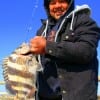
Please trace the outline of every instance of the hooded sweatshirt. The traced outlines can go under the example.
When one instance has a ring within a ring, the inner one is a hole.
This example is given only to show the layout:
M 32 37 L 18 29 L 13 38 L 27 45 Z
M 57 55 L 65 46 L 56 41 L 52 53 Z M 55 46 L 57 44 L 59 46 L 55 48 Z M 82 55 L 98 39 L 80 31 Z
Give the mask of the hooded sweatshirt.
M 48 18 L 53 18 L 50 16 L 49 7 L 50 0 L 44 0 L 44 7 L 47 13 Z M 68 3 L 70 5 L 68 11 L 67 9 L 67 14 L 71 12 L 73 9 L 74 11 L 74 0 L 66 0 Z
M 85 39 L 83 35 L 83 40 L 78 41 L 75 43 L 80 43 L 76 45 L 74 42 L 83 34 L 75 35 L 74 31 L 76 16 L 77 15 L 81 13 L 83 14 L 85 13 L 88 17 L 90 14 L 90 7 L 89 9 L 88 5 L 76 6 L 75 10 L 74 7 L 74 0 L 68 0 L 69 5 L 70 5 L 68 9 L 64 15 L 57 21 L 51 17 L 49 12 L 49 8 L 48 8 L 50 0 L 44 0 L 44 6 L 47 13 L 47 18 L 46 22 L 43 22 L 43 27 L 38 31 L 37 35 L 41 35 L 47 38 L 52 30 L 55 31 L 55 35 L 54 40 L 53 42 L 48 42 L 47 40 L 46 50 L 47 54 L 43 56 L 40 57 L 40 61 L 42 65 L 43 69 L 43 71 L 38 73 L 37 84 L 39 96 L 40 94 L 42 97 L 51 98 L 55 98 L 59 95 L 61 95 L 60 86 L 64 87 L 64 89 L 69 91 L 67 95 L 68 95 L 67 99 L 66 98 L 63 100 L 89 100 L 86 96 L 88 96 L 87 92 L 93 93 L 92 92 L 91 88 L 95 90 L 97 85 L 98 84 L 94 84 L 97 80 L 97 69 L 98 63 L 96 57 L 95 47 L 97 46 L 98 42 L 98 37 L 100 38 L 100 33 L 99 36 L 98 36 L 98 32 L 100 32 L 100 31 L 99 27 L 98 29 L 95 23 L 90 21 L 91 25 L 83 29 L 85 27 L 78 29 L 77 33 L 81 33 L 81 29 L 82 29 L 83 33 L 85 31 L 90 34 L 88 38 L 88 34 L 86 38 Z M 83 89 L 83 86 L 86 85 L 87 80 L 85 78 L 84 81 L 79 87 L 79 83 L 76 82 L 80 81 L 81 83 L 81 79 L 87 76 L 89 76 L 86 78 L 93 74 L 96 76 L 91 79 L 95 78 L 91 84 L 88 84 L 88 85 L 90 87 L 87 87 L 89 91 L 86 91 L 85 89 L 81 91 L 79 91 L 79 89 Z M 59 41 L 61 38 L 59 39 L 60 35 L 67 29 L 64 29 L 66 22 L 66 21 L 70 20 L 70 22 L 67 28 L 68 28 L 68 30 L 62 37 L 64 41 L 63 43 L 59 43 Z M 85 46 L 84 43 L 82 45 L 80 41 L 83 41 L 89 44 L 88 46 L 90 47 L 90 45 L 95 45 L 92 50 L 86 47 L 82 47 Z M 61 75 L 62 75 L 66 78 L 63 79 L 63 84 L 60 85 L 59 79 L 58 78 L 58 74 Z M 96 39 L 91 37 L 94 33 L 97 38 Z M 83 53 L 80 52 L 85 48 L 88 50 L 85 53 L 85 49 Z M 77 50 L 74 48 L 77 47 L 80 46 L 80 48 L 81 49 Z M 84 93 L 84 97 L 82 94 L 85 90 L 86 94 L 86 95 Z M 81 23 L 81 20 L 78 20 L 77 23 Z M 92 61 L 90 60 L 93 59 L 94 54 L 95 56 L 94 59 L 96 59 Z M 93 40 L 94 41 L 95 39 L 96 43 L 94 44 Z M 76 88 L 74 90 L 74 92 L 72 88 Z M 96 91 L 94 91 L 94 95 L 95 95 Z M 75 59 L 73 56 L 74 53 Z M 93 82 L 93 86 L 91 85 Z M 88 25 L 87 23 L 84 24 Z M 81 55 L 81 56 L 78 55 L 82 54 Z M 79 77 L 77 76 L 78 74 L 79 76 Z M 92 97 L 94 98 L 96 96 Z M 93 27 L 93 31 L 92 29 Z M 69 38 L 68 36 L 69 34 Z

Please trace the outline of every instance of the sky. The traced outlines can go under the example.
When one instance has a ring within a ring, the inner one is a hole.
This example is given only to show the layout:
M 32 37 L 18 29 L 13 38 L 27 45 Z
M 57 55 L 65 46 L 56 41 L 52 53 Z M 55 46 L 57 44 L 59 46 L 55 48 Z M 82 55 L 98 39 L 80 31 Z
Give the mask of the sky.
M 40 19 L 46 18 L 46 14 L 44 9 L 43 6 L 43 0 L 0 0 L 0 36 L 1 34 L 0 39 L 0 80 L 3 80 L 2 72 L 2 68 L 1 63 L 2 65 L 2 59 L 10 54 L 11 54 L 12 51 L 22 43 L 25 42 L 30 42 L 28 41 L 36 35 L 36 32 L 41 25 L 41 23 Z M 75 2 L 75 6 L 76 5 L 88 4 L 91 8 L 91 16 L 97 23 L 100 27 L 100 14 L 99 12 L 100 0 L 76 0 Z M 100 44 L 99 42 L 98 53 L 98 57 L 100 63 Z M 0 92 L 5 91 L 5 90 L 4 86 L 0 86 Z M 100 94 L 100 84 L 98 87 L 98 94 Z M 99 73 L 100 75 L 100 70 Z M 100 67 L 100 64 L 99 65 Z

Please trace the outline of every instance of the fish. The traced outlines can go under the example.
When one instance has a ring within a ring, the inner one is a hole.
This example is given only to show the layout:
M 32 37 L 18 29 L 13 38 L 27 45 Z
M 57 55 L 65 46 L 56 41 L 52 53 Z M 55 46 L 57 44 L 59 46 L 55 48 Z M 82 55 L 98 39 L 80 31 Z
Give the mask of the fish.
M 32 53 L 28 53 L 30 52 L 28 44 L 24 43 L 22 43 L 18 48 L 14 50 L 11 54 L 3 59 L 3 64 L 2 62 L 3 70 L 3 75 L 5 83 L 5 86 L 8 92 L 9 93 L 13 95 L 14 96 L 14 100 L 35 100 L 35 94 L 37 90 L 36 85 L 36 79 L 37 73 L 38 71 L 42 71 L 42 69 L 41 65 L 38 60 L 38 56 Z

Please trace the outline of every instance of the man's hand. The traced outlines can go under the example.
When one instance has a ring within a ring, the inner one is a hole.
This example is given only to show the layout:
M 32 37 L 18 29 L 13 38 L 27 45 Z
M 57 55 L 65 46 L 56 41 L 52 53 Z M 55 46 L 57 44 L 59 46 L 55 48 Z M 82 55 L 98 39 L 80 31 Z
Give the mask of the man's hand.
M 30 40 L 30 49 L 32 53 L 39 54 L 45 54 L 46 40 L 44 37 L 40 36 L 38 36 L 34 37 L 34 38 Z

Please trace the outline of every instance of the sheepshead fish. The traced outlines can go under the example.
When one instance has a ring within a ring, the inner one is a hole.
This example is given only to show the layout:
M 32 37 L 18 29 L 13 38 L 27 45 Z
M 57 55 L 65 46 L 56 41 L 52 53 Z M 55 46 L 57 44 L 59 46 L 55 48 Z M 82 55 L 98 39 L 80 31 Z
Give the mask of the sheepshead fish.
M 36 56 L 36 55 L 29 53 L 28 54 L 29 50 L 29 46 L 25 43 L 24 43 L 13 52 L 8 56 L 4 58 L 2 66 L 3 66 L 3 74 L 5 82 L 5 85 L 7 89 L 10 94 L 14 95 L 15 100 L 35 100 L 35 97 L 34 96 L 36 91 L 37 91 L 35 83 L 36 83 L 36 77 L 37 71 L 41 71 L 42 69 L 41 64 L 37 61 Z

